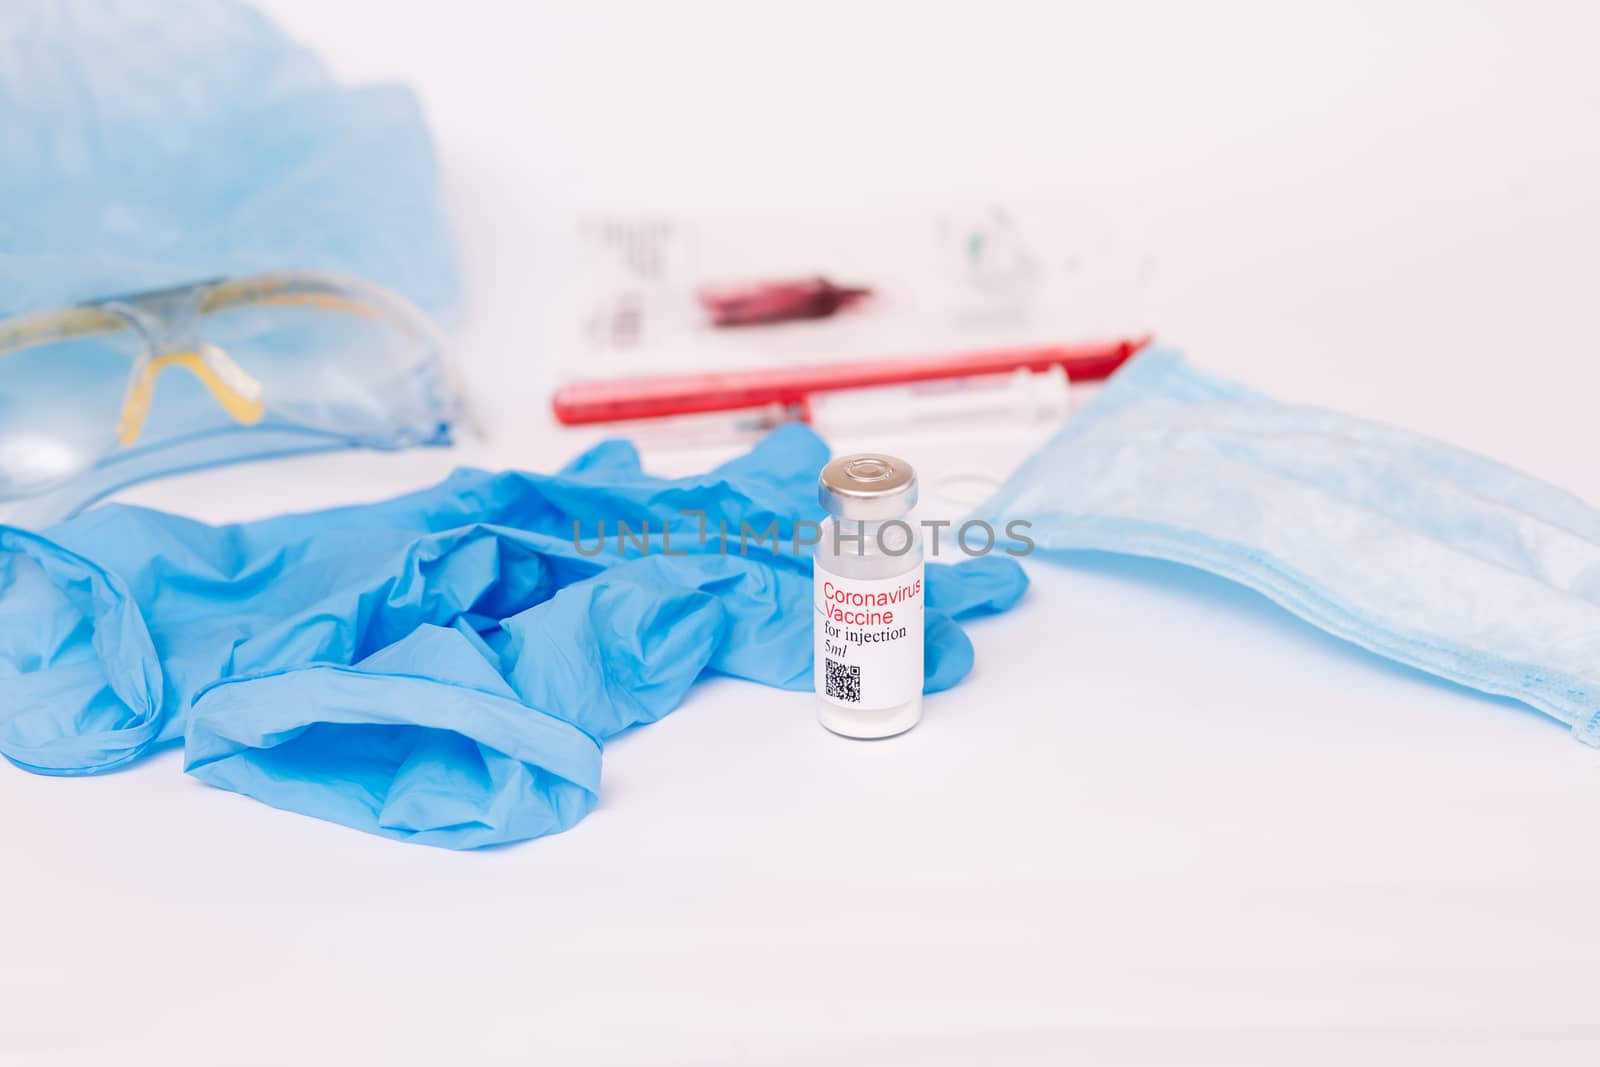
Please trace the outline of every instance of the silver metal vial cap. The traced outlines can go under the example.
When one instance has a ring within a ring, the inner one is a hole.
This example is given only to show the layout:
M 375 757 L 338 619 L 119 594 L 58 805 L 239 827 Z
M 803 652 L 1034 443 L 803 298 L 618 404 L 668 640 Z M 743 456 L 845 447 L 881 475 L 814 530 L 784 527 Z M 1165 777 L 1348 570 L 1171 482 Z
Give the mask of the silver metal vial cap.
M 858 453 L 835 458 L 824 467 L 819 477 L 818 497 L 822 506 L 833 516 L 856 521 L 881 521 L 904 517 L 918 501 L 918 490 L 915 472 L 905 460 L 879 453 Z

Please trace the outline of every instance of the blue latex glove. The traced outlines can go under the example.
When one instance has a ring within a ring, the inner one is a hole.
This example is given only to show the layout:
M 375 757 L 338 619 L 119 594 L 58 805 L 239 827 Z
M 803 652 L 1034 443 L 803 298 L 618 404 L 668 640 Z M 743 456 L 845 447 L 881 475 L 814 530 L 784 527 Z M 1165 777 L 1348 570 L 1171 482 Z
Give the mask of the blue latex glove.
M 49 774 L 88 774 L 120 766 L 183 737 L 190 774 L 268 803 L 389 836 L 462 849 L 523 839 L 568 828 L 594 806 L 599 784 L 600 740 L 670 712 L 706 670 L 798 691 L 812 687 L 810 556 L 737 549 L 741 521 L 793 543 L 795 521 L 820 519 L 814 483 L 827 447 L 805 427 L 785 427 L 743 457 L 701 476 L 672 480 L 647 477 L 626 442 L 604 443 L 555 476 L 461 470 L 438 487 L 380 503 L 219 528 L 127 505 L 101 507 L 39 535 L 0 526 L 0 752 L 26 769 Z M 949 688 L 971 670 L 972 648 L 956 621 L 1011 607 L 1027 583 L 1014 559 L 986 556 L 959 566 L 927 566 L 926 692 Z M 599 520 L 670 530 L 672 554 L 641 554 L 612 536 L 596 555 L 594 535 Z M 701 519 L 684 511 L 701 511 L 713 533 L 725 521 L 734 540 L 729 555 L 698 541 Z

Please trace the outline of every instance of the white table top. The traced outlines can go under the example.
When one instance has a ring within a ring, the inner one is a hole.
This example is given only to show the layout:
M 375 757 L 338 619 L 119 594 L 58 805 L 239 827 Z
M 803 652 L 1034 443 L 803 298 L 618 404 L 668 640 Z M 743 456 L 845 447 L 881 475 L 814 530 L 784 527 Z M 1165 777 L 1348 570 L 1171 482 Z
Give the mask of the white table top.
M 1111 563 L 1065 568 L 1030 561 L 1031 593 L 1013 613 L 971 625 L 978 667 L 960 688 L 929 699 L 924 724 L 892 743 L 849 744 L 816 727 L 812 698 L 720 678 L 699 686 L 676 714 L 607 746 L 600 808 L 568 834 L 478 854 L 410 847 L 276 810 L 185 778 L 175 750 L 98 780 L 51 780 L 0 767 L 7 929 L 0 955 L 0 1062 L 327 1062 L 778 1063 L 1593 1063 L 1600 1054 L 1600 852 L 1587 837 L 1600 802 L 1600 756 L 1536 713 L 1381 664 L 1229 584 L 1174 567 L 1156 582 Z M 612 5 L 512 16 L 483 1 L 421 6 L 284 2 L 269 7 L 351 79 L 404 75 L 419 87 L 436 127 L 467 285 L 458 343 L 486 434 L 453 454 L 348 455 L 205 473 L 138 488 L 128 498 L 220 520 L 378 497 L 431 482 L 456 462 L 552 469 L 597 435 L 557 430 L 544 413 L 555 359 L 538 350 L 560 308 L 558 233 L 577 205 L 780 216 L 794 195 L 818 211 L 1003 196 L 1071 198 L 1135 238 L 1157 265 L 1143 305 L 1158 333 L 1206 366 L 1282 396 L 1401 424 L 1492 454 L 1600 502 L 1595 324 L 1600 218 L 1595 9 L 1410 5 L 1311 14 L 1285 5 L 982 7 L 961 16 L 857 5 Z M 954 460 L 950 444 L 911 437 L 873 442 L 932 469 Z M 646 455 L 669 473 L 720 458 L 679 452 Z M 1018 459 L 1037 436 L 1018 431 L 990 451 Z

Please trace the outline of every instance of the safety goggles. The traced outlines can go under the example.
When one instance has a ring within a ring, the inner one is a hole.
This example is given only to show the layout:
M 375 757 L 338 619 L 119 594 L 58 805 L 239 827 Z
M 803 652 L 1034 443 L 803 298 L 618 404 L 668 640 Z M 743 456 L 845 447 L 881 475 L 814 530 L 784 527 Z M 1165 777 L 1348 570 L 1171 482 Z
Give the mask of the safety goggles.
M 14 519 L 6 504 L 54 493 L 53 517 L 63 517 L 115 488 L 156 475 L 263 456 L 349 446 L 394 449 L 448 441 L 459 407 L 436 331 L 422 314 L 391 293 L 348 277 L 296 272 L 217 280 L 118 297 L 0 321 L 0 516 Z

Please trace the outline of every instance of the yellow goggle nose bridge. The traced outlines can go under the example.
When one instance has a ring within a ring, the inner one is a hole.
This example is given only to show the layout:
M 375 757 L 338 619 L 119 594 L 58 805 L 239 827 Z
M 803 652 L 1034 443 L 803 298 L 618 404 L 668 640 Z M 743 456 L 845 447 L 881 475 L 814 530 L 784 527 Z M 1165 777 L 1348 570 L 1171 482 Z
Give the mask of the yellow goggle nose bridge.
M 179 351 L 159 356 L 145 364 L 126 396 L 117 428 L 119 441 L 124 446 L 132 446 L 140 436 L 151 406 L 156 379 L 169 366 L 182 367 L 203 383 L 225 412 L 241 425 L 254 425 L 264 416 L 263 389 L 261 383 L 246 373 L 221 349 L 213 345 L 201 345 L 198 351 Z

